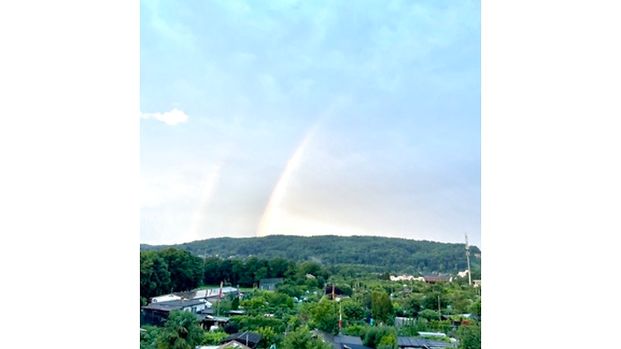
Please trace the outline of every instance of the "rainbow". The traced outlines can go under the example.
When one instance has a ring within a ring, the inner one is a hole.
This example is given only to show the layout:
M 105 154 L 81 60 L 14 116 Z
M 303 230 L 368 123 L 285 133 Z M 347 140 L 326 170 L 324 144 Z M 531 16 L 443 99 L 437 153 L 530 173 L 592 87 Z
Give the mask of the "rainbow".
M 263 213 L 258 226 L 256 234 L 259 237 L 269 235 L 273 223 L 283 216 L 283 211 L 281 204 L 286 194 L 288 185 L 293 175 L 298 168 L 303 158 L 304 153 L 315 133 L 318 127 L 319 123 L 316 123 L 306 134 L 303 139 L 287 162 L 287 163 L 283 171 L 270 196 L 270 198 Z
M 196 240 L 200 238 L 200 230 L 203 225 L 204 221 L 205 212 L 212 198 L 216 186 L 219 181 L 222 166 L 222 162 L 220 162 L 213 166 L 211 170 L 202 180 L 200 198 L 199 204 L 193 213 L 193 218 L 189 234 L 192 239 Z

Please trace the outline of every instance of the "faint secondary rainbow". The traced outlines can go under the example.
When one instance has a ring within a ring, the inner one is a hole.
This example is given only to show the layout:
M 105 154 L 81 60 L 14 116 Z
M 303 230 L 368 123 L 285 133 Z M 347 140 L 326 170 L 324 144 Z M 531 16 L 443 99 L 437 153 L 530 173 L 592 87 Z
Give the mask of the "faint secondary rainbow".
M 319 123 L 316 123 L 306 134 L 302 141 L 298 146 L 288 161 L 280 177 L 271 194 L 267 205 L 263 213 L 258 226 L 256 235 L 260 237 L 265 236 L 270 234 L 270 230 L 274 222 L 283 216 L 283 209 L 281 208 L 281 204 L 286 194 L 289 183 L 293 175 L 299 166 L 301 162 L 306 149 L 316 131 Z
M 221 169 L 224 162 L 221 161 L 212 167 L 211 171 L 203 178 L 201 185 L 201 191 L 199 199 L 199 204 L 195 210 L 194 210 L 192 222 L 189 233 L 191 239 L 196 240 L 200 238 L 201 228 L 204 224 L 205 216 L 207 209 L 212 198 L 216 186 L 219 181 Z

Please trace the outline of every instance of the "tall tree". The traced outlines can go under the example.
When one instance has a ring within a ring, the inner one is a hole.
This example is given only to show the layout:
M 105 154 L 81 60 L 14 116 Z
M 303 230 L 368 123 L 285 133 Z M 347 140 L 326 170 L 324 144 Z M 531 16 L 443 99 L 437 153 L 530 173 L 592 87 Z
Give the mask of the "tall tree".
M 203 331 L 199 325 L 194 314 L 183 311 L 173 311 L 170 315 L 164 327 L 162 332 L 157 341 L 157 349 L 193 349 L 200 344 L 203 338 Z
M 461 326 L 458 331 L 457 335 L 460 340 L 460 349 L 481 349 L 481 331 L 479 325 L 469 325 L 467 326 Z
M 284 339 L 282 345 L 282 349 L 331 349 L 331 346 L 321 341 L 320 339 L 314 338 L 306 327 L 301 327 L 296 330 L 289 333 Z
M 351 320 L 361 320 L 364 316 L 364 309 L 362 305 L 358 302 L 352 299 L 344 299 L 341 303 L 342 314 L 344 319 Z
M 158 252 L 148 251 L 140 253 L 140 295 L 148 301 L 150 298 L 170 291 L 171 283 L 171 275 L 168 269 L 168 265 Z
M 317 328 L 326 332 L 334 334 L 338 333 L 338 313 L 337 306 L 336 302 L 330 301 L 326 298 L 322 298 L 320 302 L 316 303 L 311 310 L 311 323 Z
M 380 321 L 387 322 L 392 319 L 393 313 L 393 306 L 391 301 L 387 293 L 383 291 L 373 291 L 371 295 L 371 309 L 373 318 Z
M 203 276 L 203 263 L 202 259 L 189 253 L 189 252 L 172 248 L 170 248 L 161 252 L 161 256 L 165 259 L 168 265 L 168 269 L 171 275 L 172 285 L 175 291 L 181 291 L 193 289 L 201 283 Z

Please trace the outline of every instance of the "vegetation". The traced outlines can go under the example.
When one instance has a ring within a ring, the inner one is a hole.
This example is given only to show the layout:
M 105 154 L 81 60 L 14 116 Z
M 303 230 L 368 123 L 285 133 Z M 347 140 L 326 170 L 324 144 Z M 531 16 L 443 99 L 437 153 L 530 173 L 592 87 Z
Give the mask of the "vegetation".
M 279 348 L 308 348 L 317 349 L 330 348 L 314 330 L 333 335 L 339 333 L 339 316 L 342 324 L 341 333 L 360 337 L 364 344 L 375 349 L 395 349 L 398 336 L 418 336 L 420 332 L 441 332 L 457 340 L 460 348 L 480 348 L 480 324 L 481 304 L 480 289 L 469 286 L 466 279 L 457 279 L 453 282 L 430 284 L 420 281 L 390 281 L 387 273 L 361 272 L 351 276 L 349 267 L 341 267 L 308 260 L 289 260 L 279 257 L 270 259 L 253 256 L 244 258 L 198 257 L 186 250 L 166 249 L 142 251 L 140 255 L 141 289 L 141 305 L 154 296 L 208 285 L 219 285 L 221 280 L 228 285 L 247 287 L 241 297 L 233 296 L 225 297 L 220 305 L 221 312 L 233 308 L 244 309 L 245 315 L 231 317 L 229 323 L 219 330 L 207 333 L 197 324 L 195 315 L 188 312 L 173 312 L 163 327 L 144 326 L 141 332 L 140 349 L 193 348 L 197 345 L 215 345 L 221 343 L 228 334 L 246 331 L 258 332 L 263 337 L 257 348 L 266 349 L 273 345 Z M 260 278 L 283 277 L 283 281 L 273 292 L 256 288 Z M 339 299 L 332 299 L 332 284 Z M 396 322 L 395 317 L 407 318 Z
M 460 339 L 461 339 L 460 346 L 461 349 L 481 349 L 481 331 L 479 325 L 470 325 L 468 326 L 462 326 L 459 330 L 457 334 Z
M 302 327 L 288 334 L 285 338 L 282 344 L 282 349 L 331 349 L 331 346 L 312 336 L 308 329 L 309 328 Z
M 157 344 L 156 349 L 193 349 L 202 342 L 203 330 L 198 324 L 195 316 L 188 312 L 177 311 L 172 312 L 164 328 L 161 332 L 156 341 Z
M 160 250 L 172 247 L 191 252 L 196 255 L 218 257 L 225 259 L 255 257 L 266 259 L 280 258 L 286 265 L 287 261 L 315 261 L 325 265 L 338 266 L 342 273 L 352 275 L 369 272 L 446 273 L 455 273 L 466 269 L 463 244 L 448 243 L 368 236 L 315 236 L 311 237 L 293 236 L 269 236 L 249 238 L 217 238 L 198 241 L 171 246 L 159 246 L 141 245 L 141 250 Z M 471 261 L 474 279 L 480 279 L 480 259 L 475 256 L 480 254 L 480 250 L 475 246 L 471 247 L 472 256 Z M 268 270 L 259 268 L 254 271 L 263 277 Z M 215 279 L 219 280 L 216 275 L 210 273 Z
M 228 337 L 228 334 L 223 331 L 220 330 L 216 331 L 205 331 L 203 335 L 202 343 L 200 344 L 205 345 L 216 345 L 221 343 L 224 339 Z

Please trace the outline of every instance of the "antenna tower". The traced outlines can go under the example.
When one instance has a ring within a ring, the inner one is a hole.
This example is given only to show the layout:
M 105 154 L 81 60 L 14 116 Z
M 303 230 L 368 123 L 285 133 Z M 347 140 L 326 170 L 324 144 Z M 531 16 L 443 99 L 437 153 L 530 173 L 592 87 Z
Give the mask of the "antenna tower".
M 469 248 L 468 239 L 467 233 L 465 233 L 465 245 L 466 255 L 467 261 L 468 275 L 469 286 L 472 286 L 471 272 L 470 263 L 470 252 Z

